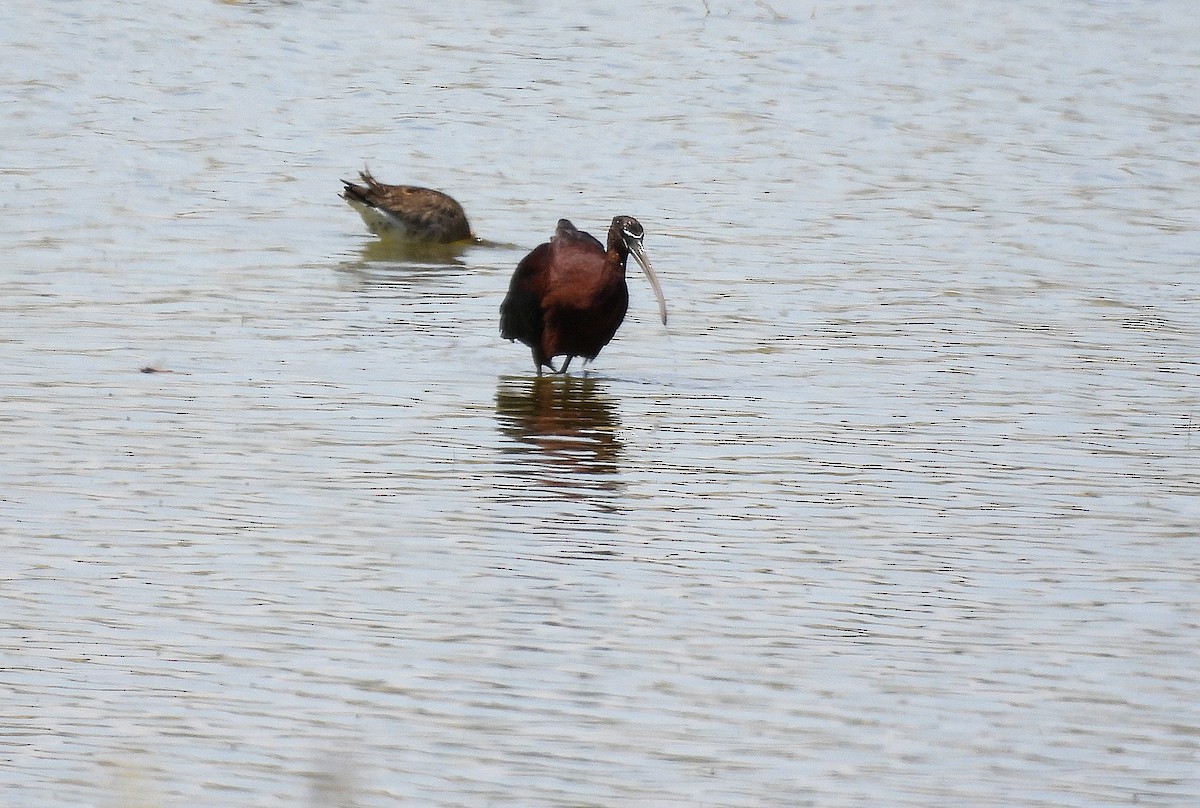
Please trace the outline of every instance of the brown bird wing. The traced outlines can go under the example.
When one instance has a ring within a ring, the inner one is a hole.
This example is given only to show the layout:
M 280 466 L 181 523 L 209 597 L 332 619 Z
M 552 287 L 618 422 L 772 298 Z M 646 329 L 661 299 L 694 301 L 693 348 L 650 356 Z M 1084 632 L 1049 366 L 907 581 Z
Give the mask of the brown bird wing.
M 518 265 L 511 279 L 508 292 L 500 307 L 501 319 L 500 328 L 503 339 L 518 340 L 532 347 L 540 342 L 543 326 L 543 316 L 539 283 L 539 269 L 549 258 L 551 245 L 544 243 L 535 248 Z
M 589 233 L 580 230 L 567 219 L 560 219 L 557 225 L 555 234 L 551 241 L 557 249 L 572 249 L 598 252 L 603 255 L 606 251 L 604 245 Z

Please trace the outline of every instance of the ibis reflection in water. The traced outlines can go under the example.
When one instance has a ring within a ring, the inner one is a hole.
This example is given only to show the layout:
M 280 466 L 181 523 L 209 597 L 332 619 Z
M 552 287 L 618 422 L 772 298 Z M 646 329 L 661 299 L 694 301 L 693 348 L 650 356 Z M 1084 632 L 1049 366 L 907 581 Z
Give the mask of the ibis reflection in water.
M 503 453 L 523 462 L 521 467 L 559 494 L 569 498 L 590 491 L 619 489 L 619 479 L 613 477 L 619 469 L 623 448 L 617 403 L 602 385 L 591 377 L 505 376 L 499 380 L 496 397 L 496 413 L 500 431 L 509 441 L 503 448 Z M 598 476 L 591 481 L 579 476 L 577 472 Z
M 591 235 L 576 228 L 569 220 L 561 219 L 551 240 L 538 246 L 518 264 L 501 308 L 501 337 L 529 345 L 539 376 L 545 366 L 555 373 L 565 373 L 573 358 L 579 356 L 590 363 L 611 340 L 623 321 L 629 303 L 625 264 L 632 254 L 645 273 L 656 296 L 663 325 L 667 322 L 666 304 L 656 276 L 643 248 L 644 227 L 631 216 L 616 216 L 611 222 L 606 247 Z M 556 369 L 551 361 L 555 356 L 566 356 L 561 368 Z
M 447 194 L 432 189 L 402 185 L 390 185 L 378 182 L 367 170 L 359 173 L 362 185 L 343 180 L 344 188 L 341 195 L 362 217 L 368 228 L 380 238 L 418 244 L 449 244 L 471 240 L 473 236 L 466 214 L 460 204 Z

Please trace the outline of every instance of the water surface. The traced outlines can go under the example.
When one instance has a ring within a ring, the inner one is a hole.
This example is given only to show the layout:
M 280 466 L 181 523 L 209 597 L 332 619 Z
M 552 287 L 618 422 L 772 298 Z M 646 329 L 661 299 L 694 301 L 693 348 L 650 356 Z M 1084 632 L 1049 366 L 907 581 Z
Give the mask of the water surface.
M 315 2 L 168 4 L 147 15 L 92 2 L 23 4 L 5 29 L 0 296 L 0 528 L 4 607 L 0 625 L 0 792 L 5 805 L 1085 806 L 1190 804 L 1200 799 L 1199 415 L 1197 65 L 1198 22 L 1188 2 L 1020 2 L 984 11 L 954 3 L 678 3 L 658 9 L 473 2 L 442 8 Z M 565 216 L 596 234 L 619 212 L 639 217 L 672 314 L 663 329 L 645 279 L 632 273 L 630 317 L 586 375 L 536 379 L 527 349 L 499 339 L 497 310 L 515 263 Z M 461 200 L 487 245 L 440 257 L 398 255 L 377 244 L 336 192 L 365 163 L 383 180 L 438 186 Z

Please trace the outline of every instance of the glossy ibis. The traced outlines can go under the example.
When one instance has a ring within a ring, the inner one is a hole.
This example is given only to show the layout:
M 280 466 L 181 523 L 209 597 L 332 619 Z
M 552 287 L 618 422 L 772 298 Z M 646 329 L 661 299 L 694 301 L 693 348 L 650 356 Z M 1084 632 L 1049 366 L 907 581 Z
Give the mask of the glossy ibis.
M 642 268 L 656 296 L 663 325 L 667 320 L 666 305 L 658 280 L 642 246 L 644 229 L 633 216 L 616 216 L 608 231 L 607 248 L 591 235 L 576 228 L 569 220 L 560 219 L 553 237 L 530 252 L 516 267 L 506 298 L 500 308 L 502 338 L 520 341 L 530 347 L 539 376 L 544 365 L 555 373 L 565 373 L 573 358 L 580 355 L 588 363 L 611 341 L 622 322 L 628 307 L 626 264 L 631 253 Z M 566 357 L 561 369 L 554 369 L 552 358 L 562 355 Z
M 460 204 L 449 196 L 437 190 L 403 185 L 389 185 L 378 182 L 367 170 L 359 174 L 363 186 L 343 179 L 344 189 L 341 195 L 362 217 L 368 228 L 379 237 L 414 243 L 447 244 L 472 239 L 472 234 L 466 214 Z

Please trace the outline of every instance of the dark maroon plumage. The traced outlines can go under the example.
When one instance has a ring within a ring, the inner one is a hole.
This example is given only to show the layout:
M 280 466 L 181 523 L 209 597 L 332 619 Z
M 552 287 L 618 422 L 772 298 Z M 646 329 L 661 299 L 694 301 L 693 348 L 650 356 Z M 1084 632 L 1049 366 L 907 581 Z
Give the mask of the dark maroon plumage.
M 564 373 L 574 357 L 579 356 L 590 362 L 611 341 L 622 322 L 628 308 L 628 290 L 625 276 L 627 259 L 631 253 L 644 270 L 658 299 L 661 319 L 666 324 L 666 306 L 656 277 L 642 247 L 643 227 L 631 216 L 616 216 L 609 229 L 607 248 L 591 235 L 576 228 L 569 220 L 561 219 L 551 240 L 535 248 L 518 264 L 501 309 L 501 337 L 520 341 L 530 347 L 539 376 L 544 365 L 553 372 Z M 551 360 L 558 355 L 566 357 L 561 369 L 555 369 Z

